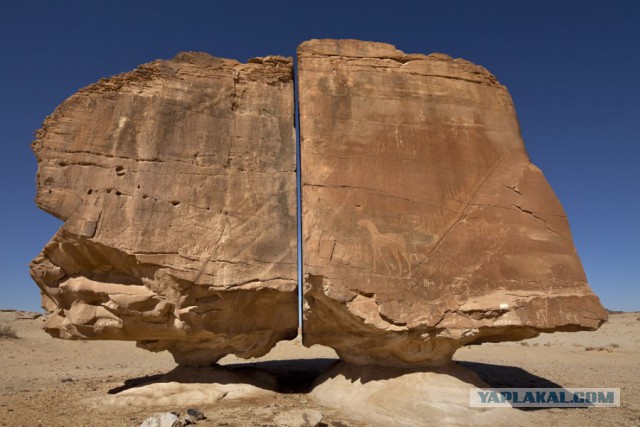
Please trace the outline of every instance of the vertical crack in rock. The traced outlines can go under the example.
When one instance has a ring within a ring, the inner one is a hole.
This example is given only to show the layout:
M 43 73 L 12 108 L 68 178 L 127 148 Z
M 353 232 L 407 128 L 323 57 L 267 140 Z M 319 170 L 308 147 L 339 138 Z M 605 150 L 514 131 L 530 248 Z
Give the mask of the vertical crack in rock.
M 391 45 L 350 40 L 311 40 L 298 47 L 299 103 L 301 138 L 304 272 L 304 345 L 323 344 L 334 348 L 343 359 L 352 363 L 402 367 L 445 365 L 458 347 L 470 343 L 524 339 L 545 332 L 595 329 L 608 317 L 589 287 L 571 238 L 565 212 L 539 169 L 531 164 L 524 148 L 510 93 L 485 68 L 441 54 L 405 54 Z
M 292 59 L 275 56 L 251 59 L 247 64 L 191 52 L 178 54 L 173 60 L 148 62 L 133 71 L 102 80 L 83 89 L 64 101 L 45 121 L 32 146 L 38 161 L 37 205 L 65 223 L 31 265 L 31 275 L 42 290 L 43 305 L 49 314 L 45 329 L 53 336 L 70 339 L 116 339 L 137 341 L 139 346 L 153 351 L 170 350 L 179 364 L 207 365 L 230 353 L 245 357 L 265 355 L 278 340 L 292 338 L 297 334 L 295 151 Z
M 312 40 L 299 46 L 299 117 L 301 133 L 302 240 L 304 255 L 304 343 L 330 345 L 348 362 L 401 367 L 446 365 L 459 346 L 487 341 L 519 340 L 545 332 L 595 329 L 606 319 L 606 313 L 589 287 L 573 244 L 566 215 L 540 170 L 530 163 L 521 138 L 513 104 L 508 92 L 485 68 L 442 54 L 405 54 L 390 45 L 349 40 Z M 31 274 L 42 291 L 43 305 L 49 314 L 45 328 L 53 336 L 70 339 L 123 339 L 152 351 L 170 350 L 179 364 L 207 365 L 230 353 L 246 358 L 264 355 L 279 340 L 297 335 L 296 272 L 296 177 L 293 72 L 292 59 L 273 56 L 251 59 L 247 65 L 198 53 L 182 53 L 168 61 L 156 61 L 84 88 L 61 104 L 45 121 L 32 146 L 39 164 L 36 203 L 65 223 L 31 264 Z

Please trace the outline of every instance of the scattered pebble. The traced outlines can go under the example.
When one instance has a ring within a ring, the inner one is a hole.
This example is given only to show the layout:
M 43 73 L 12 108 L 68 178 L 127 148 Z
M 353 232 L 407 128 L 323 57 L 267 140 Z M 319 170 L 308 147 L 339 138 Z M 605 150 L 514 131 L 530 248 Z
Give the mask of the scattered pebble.
M 203 412 L 195 408 L 190 408 L 188 409 L 187 410 L 187 414 L 185 418 L 185 420 L 189 421 L 194 422 L 206 419 L 206 417 Z
M 147 418 L 139 427 L 176 427 L 180 425 L 180 419 L 177 413 L 171 412 L 164 413 L 160 413 L 156 414 L 151 417 Z
M 186 417 L 181 418 L 179 412 L 173 412 L 157 413 L 143 421 L 140 427 L 181 427 L 189 425 L 194 425 L 198 421 L 206 419 L 206 417 L 202 411 L 194 408 L 188 408 Z

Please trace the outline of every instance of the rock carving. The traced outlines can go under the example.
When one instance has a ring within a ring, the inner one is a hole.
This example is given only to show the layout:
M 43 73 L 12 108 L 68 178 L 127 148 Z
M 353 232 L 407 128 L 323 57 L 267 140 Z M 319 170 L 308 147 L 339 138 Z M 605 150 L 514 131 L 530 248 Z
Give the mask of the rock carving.
M 298 48 L 304 274 L 303 344 L 332 346 L 347 363 L 401 368 L 446 366 L 457 349 L 465 344 L 524 339 L 545 332 L 596 329 L 608 316 L 591 291 L 572 241 L 566 214 L 540 170 L 530 162 L 522 142 L 514 107 L 508 91 L 483 67 L 442 54 L 406 54 L 387 44 L 348 40 L 310 40 Z M 130 340 L 151 351 L 169 350 L 181 365 L 208 365 L 231 353 L 245 358 L 265 355 L 277 342 L 297 334 L 296 215 L 293 60 L 276 56 L 252 59 L 246 64 L 198 53 L 181 53 L 171 60 L 153 62 L 86 87 L 67 99 L 46 119 L 32 146 L 39 164 L 36 204 L 65 223 L 31 264 L 31 274 L 41 290 L 48 317 L 44 330 L 59 338 Z
M 334 348 L 342 358 L 350 363 L 401 367 L 416 366 L 444 366 L 461 345 L 491 341 L 518 340 L 551 331 L 595 329 L 608 317 L 597 298 L 590 290 L 571 237 L 566 215 L 540 170 L 531 164 L 523 145 L 510 93 L 485 68 L 441 54 L 406 54 L 387 44 L 348 40 L 310 40 L 298 48 L 301 139 L 304 273 L 304 316 L 303 341 L 306 345 L 321 344 Z M 330 241 L 334 249 L 329 259 L 321 251 Z

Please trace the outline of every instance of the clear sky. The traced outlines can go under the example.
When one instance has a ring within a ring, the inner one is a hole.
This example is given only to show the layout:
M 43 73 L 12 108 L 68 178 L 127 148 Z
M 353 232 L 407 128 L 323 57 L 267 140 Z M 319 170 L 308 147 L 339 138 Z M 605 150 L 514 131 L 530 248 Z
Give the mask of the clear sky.
M 512 1 L 373 1 L 195 1 L 75 0 L 55 1 L 4 0 L 0 5 L 0 98 L 1 188 L 0 231 L 3 241 L 0 251 L 0 308 L 39 309 L 39 291 L 28 275 L 28 265 L 61 224 L 34 205 L 36 162 L 30 148 L 34 132 L 59 103 L 83 86 L 157 58 L 169 59 L 180 51 L 204 51 L 213 55 L 246 61 L 250 57 L 274 54 L 293 56 L 298 43 L 311 38 L 354 38 L 391 43 L 408 53 L 444 52 L 486 66 L 510 91 L 516 106 L 525 143 L 533 162 L 542 169 L 567 211 L 576 245 L 591 285 L 608 309 L 640 310 L 640 84 L 640 0 L 571 1 Z

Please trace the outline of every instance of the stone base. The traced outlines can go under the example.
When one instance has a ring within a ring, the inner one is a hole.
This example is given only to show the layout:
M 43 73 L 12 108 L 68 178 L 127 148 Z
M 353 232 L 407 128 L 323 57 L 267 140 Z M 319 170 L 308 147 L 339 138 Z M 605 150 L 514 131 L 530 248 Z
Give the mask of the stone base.
M 263 397 L 273 394 L 277 386 L 276 378 L 268 373 L 255 369 L 234 370 L 219 366 L 204 368 L 179 367 L 167 374 L 150 379 L 148 384 L 133 385 L 107 398 L 103 397 L 88 403 L 100 406 L 125 407 L 133 406 L 140 407 L 157 407 L 172 408 L 184 406 L 192 406 L 211 405 L 223 399 L 227 400 L 256 397 Z
M 371 426 L 389 426 L 472 425 L 477 426 L 522 425 L 524 416 L 519 410 L 511 408 L 469 408 L 469 389 L 473 387 L 488 387 L 475 373 L 453 362 L 441 368 L 428 371 L 407 370 L 374 366 L 357 366 L 343 362 L 339 362 L 325 374 L 319 377 L 310 395 L 321 405 L 335 409 L 352 418 Z

